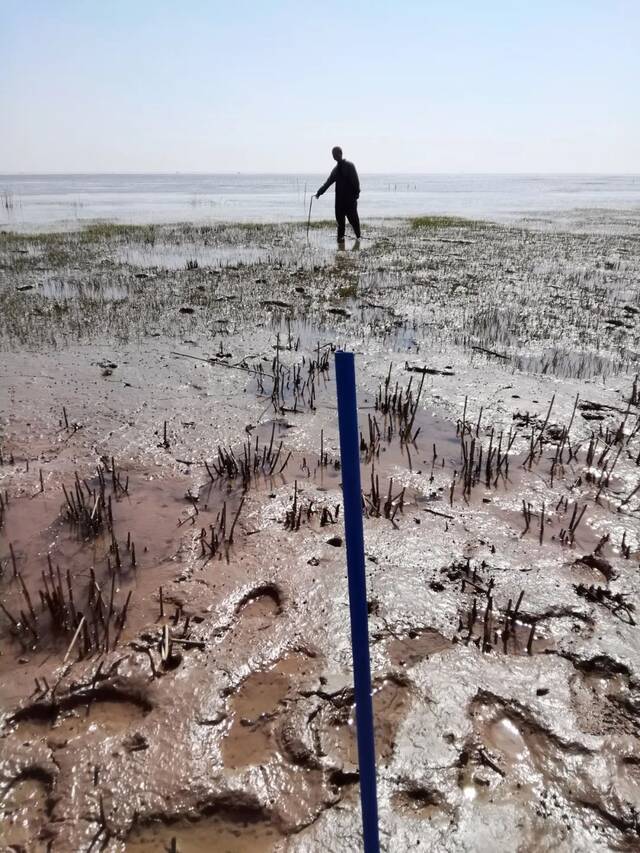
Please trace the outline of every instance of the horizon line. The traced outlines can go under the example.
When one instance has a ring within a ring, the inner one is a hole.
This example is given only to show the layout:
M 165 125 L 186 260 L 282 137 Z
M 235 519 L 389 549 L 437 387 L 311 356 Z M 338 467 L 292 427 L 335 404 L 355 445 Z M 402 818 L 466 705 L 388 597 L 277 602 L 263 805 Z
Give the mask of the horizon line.
M 152 176 L 165 177 L 188 176 L 282 176 L 293 177 L 303 175 L 323 175 L 326 171 L 318 172 L 300 170 L 296 171 L 244 171 L 240 170 L 212 171 L 124 171 L 111 170 L 107 171 L 30 171 L 0 172 L 0 177 L 104 176 Z M 375 177 L 388 175 L 431 176 L 458 176 L 462 177 L 491 176 L 513 177 L 532 176 L 569 176 L 640 177 L 640 172 L 588 171 L 524 171 L 520 172 L 478 171 L 437 171 L 429 172 L 409 171 L 405 172 L 364 171 L 360 174 Z

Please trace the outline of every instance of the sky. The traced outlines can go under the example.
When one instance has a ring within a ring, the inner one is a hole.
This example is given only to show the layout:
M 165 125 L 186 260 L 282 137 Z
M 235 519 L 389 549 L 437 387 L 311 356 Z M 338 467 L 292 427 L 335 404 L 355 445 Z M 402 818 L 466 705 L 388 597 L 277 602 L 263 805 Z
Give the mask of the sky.
M 343 0 L 252 0 L 0 0 L 0 172 L 324 172 L 332 145 L 339 144 L 362 172 L 476 173 L 551 172 L 640 173 L 640 0 Z

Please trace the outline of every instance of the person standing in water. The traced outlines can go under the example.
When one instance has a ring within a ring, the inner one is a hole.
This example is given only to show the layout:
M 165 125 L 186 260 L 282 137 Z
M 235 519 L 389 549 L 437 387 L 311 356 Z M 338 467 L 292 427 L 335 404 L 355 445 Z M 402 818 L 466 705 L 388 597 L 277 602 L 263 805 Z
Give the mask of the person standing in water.
M 361 233 L 357 205 L 360 192 L 359 178 L 354 164 L 344 159 L 342 149 L 337 146 L 332 149 L 332 155 L 336 163 L 327 180 L 319 189 L 315 195 L 318 200 L 331 185 L 335 183 L 335 216 L 337 223 L 337 240 L 339 244 L 343 244 L 345 239 L 345 227 L 347 218 L 353 229 L 357 240 L 361 238 Z

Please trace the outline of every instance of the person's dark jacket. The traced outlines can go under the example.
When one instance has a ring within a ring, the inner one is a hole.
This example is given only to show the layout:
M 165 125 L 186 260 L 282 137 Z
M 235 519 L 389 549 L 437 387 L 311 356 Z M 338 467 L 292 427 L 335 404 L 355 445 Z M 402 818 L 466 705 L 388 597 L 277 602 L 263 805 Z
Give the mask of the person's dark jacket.
M 359 178 L 354 164 L 342 158 L 335 166 L 326 182 L 318 190 L 317 195 L 321 196 L 334 182 L 336 186 L 335 192 L 336 196 L 336 206 L 348 205 L 353 203 L 359 198 L 360 192 Z

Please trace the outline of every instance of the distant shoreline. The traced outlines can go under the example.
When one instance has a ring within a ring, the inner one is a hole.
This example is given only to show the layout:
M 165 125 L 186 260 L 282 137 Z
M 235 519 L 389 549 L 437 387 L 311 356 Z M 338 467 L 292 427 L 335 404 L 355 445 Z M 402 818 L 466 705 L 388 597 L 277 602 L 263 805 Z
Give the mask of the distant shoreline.
M 321 177 L 325 176 L 325 171 L 260 172 L 242 171 L 198 172 L 180 171 L 174 172 L 152 171 L 141 172 L 137 171 L 86 171 L 73 172 L 46 171 L 42 172 L 0 172 L 0 179 L 33 177 L 37 178 L 62 177 L 229 177 L 281 177 L 294 178 Z M 541 177 L 546 178 L 563 178 L 572 177 L 635 178 L 640 180 L 640 172 L 485 172 L 401 172 L 393 173 L 360 171 L 362 177 L 383 177 L 391 174 L 400 177 L 440 177 L 472 178 L 476 177 L 519 178 Z
M 173 174 L 155 173 L 103 174 L 0 175 L 0 228 L 25 231 L 77 228 L 96 221 L 135 224 L 193 222 L 207 224 L 215 222 L 266 223 L 306 222 L 313 194 L 326 176 L 326 172 L 311 174 L 189 173 Z M 522 175 L 474 174 L 361 174 L 360 212 L 362 220 L 394 220 L 437 215 L 511 223 L 531 216 L 559 219 L 575 216 L 575 211 L 640 211 L 640 176 L 595 174 Z M 312 205 L 311 220 L 333 218 L 332 190 Z
M 419 215 L 367 216 L 363 220 L 366 227 L 389 228 L 405 226 L 409 228 L 451 227 L 463 229 L 480 228 L 527 228 L 538 230 L 628 233 L 640 233 L 640 205 L 632 208 L 578 208 L 560 211 L 532 211 L 519 216 L 478 217 L 453 215 L 446 211 L 424 213 Z M 307 219 L 301 215 L 299 219 L 269 220 L 236 220 L 209 218 L 197 220 L 153 221 L 140 222 L 104 218 L 62 221 L 44 224 L 0 222 L 0 237 L 12 235 L 39 240 L 57 236 L 99 232 L 134 236 L 148 230 L 157 230 L 159 237 L 172 231 L 182 231 L 186 237 L 191 231 L 236 229 L 266 233 L 284 229 L 291 231 L 306 231 Z M 322 217 L 311 221 L 310 228 L 311 232 L 335 228 L 335 221 L 325 210 Z

